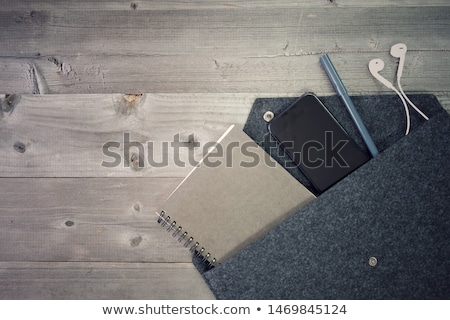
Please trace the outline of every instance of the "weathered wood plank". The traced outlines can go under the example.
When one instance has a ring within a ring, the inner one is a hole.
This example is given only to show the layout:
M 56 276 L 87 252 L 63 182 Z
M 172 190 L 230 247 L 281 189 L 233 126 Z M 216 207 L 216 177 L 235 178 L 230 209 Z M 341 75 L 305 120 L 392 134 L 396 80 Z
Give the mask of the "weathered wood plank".
M 15 262 L 0 262 L 0 299 L 24 300 L 29 299 L 86 300 L 125 300 L 129 299 L 144 300 L 181 299 L 185 300 L 198 299 L 214 299 L 214 297 L 196 269 L 190 263 L 102 263 L 81 263 L 65 262 L 61 263 Z
M 287 8 L 310 7 L 335 6 L 356 7 L 382 7 L 437 6 L 448 6 L 449 2 L 445 0 L 429 0 L 425 2 L 421 0 L 379 0 L 369 1 L 347 0 L 311 0 L 293 1 L 279 0 L 275 2 L 268 0 L 233 0 L 224 2 L 220 1 L 213 1 L 201 0 L 189 1 L 171 0 L 167 1 L 147 0 L 132 1 L 130 0 L 113 0 L 79 1 L 61 0 L 57 1 L 47 0 L 33 1 L 35 0 L 22 0 L 8 3 L 8 6 L 1 6 L 0 11 L 21 10 L 84 10 L 88 11 L 93 10 L 181 10 L 189 10 L 228 8 L 230 9 L 249 8 Z
M 182 179 L 149 179 L 145 178 L 127 179 L 110 178 L 106 179 L 48 179 L 44 178 L 28 179 L 9 179 L 1 178 L 0 186 L 0 261 L 83 261 L 140 262 L 191 262 L 191 253 L 174 239 L 157 222 L 156 211 Z
M 275 2 L 268 0 L 243 0 L 245 1 L 233 0 L 224 2 L 220 1 L 214 1 L 196 0 L 190 1 L 170 0 L 166 1 L 150 0 L 141 0 L 137 1 L 127 0 L 114 0 L 78 1 L 76 2 L 68 0 L 57 1 L 45 0 L 36 1 L 30 0 L 25 0 L 18 2 L 12 3 L 7 6 L 0 7 L 0 11 L 23 10 L 47 10 L 51 11 L 66 10 L 83 10 L 87 11 L 96 10 L 120 10 L 124 11 L 129 10 L 148 10 L 152 11 L 169 10 L 193 10 L 224 9 L 259 8 L 286 8 L 313 7 L 332 6 L 333 4 L 328 0 L 305 0 L 296 2 L 283 0 Z M 439 0 L 432 0 L 434 1 L 439 3 Z
M 0 58 L 0 93 L 28 93 L 33 94 L 38 93 L 37 88 L 37 79 L 35 71 L 35 66 L 33 66 L 33 62 L 24 59 L 6 58 Z
M 295 93 L 309 90 L 324 94 L 332 94 L 333 90 L 319 62 L 319 57 L 323 52 L 307 52 L 298 51 L 289 53 L 283 52 L 272 54 L 255 54 L 242 57 L 220 56 L 193 57 L 193 61 L 186 57 L 122 57 L 105 57 L 99 65 L 92 64 L 91 58 L 70 58 L 64 59 L 71 70 L 75 70 L 76 75 L 57 73 L 53 68 L 49 69 L 47 63 L 36 62 L 44 72 L 44 76 L 51 93 L 140 92 L 173 93 L 198 93 L 202 92 L 231 93 L 243 93 L 247 92 L 260 93 Z M 448 51 L 435 51 L 421 50 L 415 51 L 411 49 L 408 53 L 403 81 L 410 91 L 422 91 L 429 88 L 434 92 L 447 91 L 449 86 L 450 58 Z M 370 74 L 367 65 L 372 58 L 381 57 L 387 62 L 382 74 L 394 80 L 397 61 L 388 54 L 389 49 L 382 52 L 364 53 L 350 53 L 332 52 L 330 56 L 349 90 L 355 93 L 384 91 L 389 93 L 389 89 L 379 85 Z M 90 70 L 98 67 L 101 71 L 97 74 L 92 74 Z M 168 72 L 168 70 L 178 70 L 175 72 Z
M 384 50 L 390 47 L 395 25 L 395 36 L 409 44 L 411 48 L 443 49 L 441 40 L 446 38 L 449 28 L 448 23 L 449 7 L 404 8 L 400 11 L 389 8 L 331 8 L 300 8 L 296 10 L 280 8 L 268 9 L 210 10 L 182 10 L 126 12 L 122 11 L 66 11 L 62 12 L 46 11 L 24 12 L 20 11 L 0 12 L 0 38 L 9 45 L 0 47 L 0 56 L 27 57 L 69 55 L 73 56 L 99 54 L 109 55 L 190 56 L 208 52 L 233 54 L 239 57 L 244 55 L 288 53 L 298 51 L 309 52 L 326 51 L 338 49 L 345 51 L 365 51 Z
M 163 58 L 133 57 L 122 58 L 120 63 L 117 57 L 104 57 L 101 65 L 88 58 L 65 58 L 65 63 L 74 73 L 61 74 L 55 68 L 48 68 L 46 62 L 34 61 L 40 70 L 44 70 L 43 77 L 50 93 L 64 93 L 68 94 L 76 92 L 89 93 L 103 92 L 108 93 L 122 92 L 137 93 L 141 92 L 158 93 L 249 93 L 268 93 L 291 94 L 306 91 L 314 91 L 320 94 L 332 94 L 333 90 L 319 62 L 320 53 L 300 53 L 271 55 L 257 55 L 240 58 L 230 57 L 217 58 L 205 57 L 200 64 L 190 64 L 188 59 L 182 58 L 167 59 Z M 449 86 L 450 56 L 447 51 L 417 51 L 409 50 L 407 57 L 403 82 L 407 90 L 414 92 L 428 90 L 435 93 L 447 91 Z M 349 91 L 355 94 L 370 92 L 391 92 L 386 88 L 379 85 L 370 74 L 367 65 L 371 58 L 380 57 L 387 63 L 382 74 L 393 82 L 398 62 L 386 52 L 369 53 L 342 53 L 336 52 L 329 54 Z M 0 93 L 35 93 L 43 90 L 33 86 L 37 81 L 15 75 L 4 91 L 1 87 Z M 180 70 L 180 72 L 167 72 L 167 70 Z M 99 68 L 95 73 L 90 71 Z M 29 72 L 24 67 L 23 72 Z
M 64 95 L 10 96 L 2 99 L 2 114 L 0 114 L 0 177 L 184 177 L 205 152 L 208 142 L 216 141 L 230 124 L 243 124 L 257 94 L 146 94 L 142 96 L 102 95 Z M 407 93 L 412 91 L 409 81 L 411 76 L 409 66 L 405 72 L 405 79 L 402 83 Z M 449 109 L 448 92 L 423 91 L 443 97 L 443 106 Z M 436 87 L 422 77 L 423 83 L 415 89 Z M 286 96 L 288 94 L 267 93 L 258 95 L 264 97 Z M 372 79 L 366 79 L 372 88 L 382 88 Z M 320 88 L 304 86 L 305 91 L 321 92 Z M 353 75 L 343 69 L 342 73 L 344 81 Z M 334 94 L 328 80 L 324 79 L 328 92 Z M 394 76 L 395 70 L 386 70 L 386 75 Z M 353 87 L 349 85 L 350 94 L 355 94 Z M 140 143 L 142 147 L 133 146 L 132 143 Z M 298 97 L 302 92 L 291 94 Z M 338 66 L 343 65 L 337 58 Z M 130 143 L 126 144 L 127 134 Z M 111 142 L 118 145 L 106 145 Z
M 375 35 L 380 42 L 378 48 L 383 49 L 383 39 L 392 39 L 392 26 L 395 25 L 396 36 L 402 39 L 423 36 L 423 42 L 419 42 L 422 48 L 435 48 L 431 44 L 448 31 L 447 18 L 449 9 L 445 7 L 427 7 L 425 8 L 407 8 L 397 11 L 386 8 L 363 8 L 351 9 L 329 8 L 302 8 L 298 10 L 276 9 L 271 10 L 263 9 L 254 10 L 246 9 L 231 11 L 226 10 L 190 11 L 183 10 L 127 12 L 119 11 L 106 12 L 98 11 L 87 13 L 83 11 L 54 12 L 50 11 L 36 11 L 32 15 L 22 12 L 1 12 L 2 23 L 1 38 L 10 40 L 7 46 L 1 46 L 0 51 L 2 55 L 18 54 L 20 49 L 24 55 L 38 52 L 42 55 L 75 54 L 79 52 L 83 54 L 102 53 L 111 55 L 132 53 L 145 55 L 174 53 L 183 55 L 212 47 L 222 52 L 225 48 L 234 53 L 236 48 L 252 53 L 265 54 L 264 50 L 284 48 L 288 40 L 290 44 L 285 50 L 317 51 L 335 49 L 337 41 L 341 50 L 374 50 L 373 43 L 369 43 L 370 37 Z M 11 37 L 20 33 L 21 37 L 17 40 Z M 315 40 L 302 42 L 303 37 L 306 40 Z M 339 37 L 343 34 L 352 36 Z
M 34 65 L 50 93 L 174 92 L 299 92 L 296 81 L 323 82 L 317 56 L 325 52 L 332 52 L 351 62 L 346 65 L 349 72 L 367 74 L 366 59 L 387 53 L 392 44 L 399 41 L 406 42 L 409 48 L 408 59 L 415 59 L 421 64 L 425 58 L 430 68 L 423 68 L 426 77 L 440 78 L 442 86 L 448 87 L 448 83 L 429 71 L 448 66 L 449 6 L 420 8 L 406 7 L 396 11 L 391 8 L 339 8 L 329 7 L 289 9 L 285 8 L 267 8 L 228 10 L 224 9 L 148 11 L 127 12 L 123 11 L 36 11 L 32 13 L 22 11 L 0 12 L 0 40 L 9 45 L 0 47 L 0 65 L 12 62 L 26 66 Z M 28 83 L 18 83 L 14 92 L 1 89 L 12 87 L 5 84 L 9 79 L 0 74 L 0 93 L 29 93 L 36 88 Z M 447 75 L 449 70 L 442 70 L 442 74 Z M 23 74 L 19 79 L 28 79 Z M 364 61 L 362 68 L 358 61 Z
M 81 95 L 42 95 L 40 96 L 17 96 L 11 106 L 4 100 L 2 104 L 8 108 L 0 119 L 0 177 L 103 177 L 132 176 L 184 177 L 206 151 L 205 144 L 217 140 L 231 123 L 243 123 L 251 105 L 247 97 L 231 97 L 227 99 L 221 99 L 211 95 L 172 96 L 156 95 Z M 248 102 L 246 109 L 241 106 L 243 102 Z
M 432 0 L 428 1 L 414 0 L 378 0 L 370 1 L 348 0 L 331 0 L 331 2 L 337 6 L 346 7 L 392 7 L 396 8 L 411 7 L 419 7 L 442 6 L 449 6 L 450 4 L 447 0 Z

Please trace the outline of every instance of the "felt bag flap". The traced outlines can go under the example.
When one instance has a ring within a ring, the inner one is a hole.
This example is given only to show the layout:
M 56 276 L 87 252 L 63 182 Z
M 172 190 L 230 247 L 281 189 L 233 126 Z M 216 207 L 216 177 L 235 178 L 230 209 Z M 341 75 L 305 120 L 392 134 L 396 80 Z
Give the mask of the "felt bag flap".
M 402 103 L 397 95 L 378 95 L 374 96 L 352 96 L 352 100 L 380 152 L 384 150 L 404 136 L 406 127 L 406 114 Z M 289 171 L 295 178 L 312 192 L 319 195 L 306 177 L 284 153 L 276 144 L 275 140 L 271 138 L 268 128 L 268 124 L 264 119 L 264 114 L 268 111 L 274 112 L 275 117 L 291 105 L 298 98 L 260 98 L 255 100 L 243 129 L 246 133 L 279 163 Z M 341 100 L 336 96 L 325 96 L 319 98 L 348 134 L 365 153 L 370 154 L 356 127 Z M 434 95 L 410 95 L 410 99 L 426 114 L 430 117 L 442 108 Z M 411 133 L 426 121 L 416 112 L 410 108 L 411 124 Z
M 222 299 L 437 299 L 450 297 L 450 250 L 448 246 L 450 238 L 450 185 L 449 181 L 450 165 L 448 161 L 450 154 L 450 117 L 433 96 L 424 97 L 431 102 L 426 106 L 430 121 L 414 123 L 413 130 L 408 136 L 403 137 L 400 130 L 393 130 L 388 135 L 391 120 L 384 122 L 385 129 L 374 135 L 374 140 L 379 143 L 384 141 L 388 147 L 381 149 L 381 154 L 367 163 L 331 188 L 307 206 L 233 257 L 216 267 L 203 273 L 204 278 L 217 298 Z

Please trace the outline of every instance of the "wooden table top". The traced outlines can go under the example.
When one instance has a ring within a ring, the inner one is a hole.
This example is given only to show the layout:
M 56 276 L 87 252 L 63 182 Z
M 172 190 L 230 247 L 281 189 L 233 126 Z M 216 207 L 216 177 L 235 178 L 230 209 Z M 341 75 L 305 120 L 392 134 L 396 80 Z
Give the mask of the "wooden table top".
M 177 140 L 183 143 L 179 156 L 184 160 L 191 153 L 200 158 L 202 150 L 193 146 L 216 140 L 230 124 L 243 124 L 255 99 L 259 97 L 294 97 L 308 91 L 321 95 L 336 94 L 319 62 L 320 55 L 328 53 L 351 95 L 392 94 L 368 72 L 368 62 L 374 58 L 382 58 L 386 65 L 381 75 L 394 82 L 398 61 L 388 53 L 392 45 L 401 41 L 408 46 L 402 81 L 406 93 L 428 93 L 436 95 L 443 106 L 450 111 L 450 2 L 445 0 L 419 1 L 374 0 L 364 4 L 355 0 L 267 1 L 263 0 L 215 2 L 207 1 L 72 1 L 28 0 L 0 7 L 0 196 L 0 299 L 210 299 L 214 297 L 191 262 L 190 253 L 170 237 L 156 222 L 155 211 L 192 168 L 190 164 L 180 168 L 173 160 L 173 150 L 165 151 L 164 144 Z M 125 141 L 141 142 L 144 152 L 135 147 L 124 150 Z M 117 164 L 104 150 L 116 150 L 119 156 Z M 169 156 L 167 165 L 151 165 L 148 161 L 161 162 L 165 154 Z

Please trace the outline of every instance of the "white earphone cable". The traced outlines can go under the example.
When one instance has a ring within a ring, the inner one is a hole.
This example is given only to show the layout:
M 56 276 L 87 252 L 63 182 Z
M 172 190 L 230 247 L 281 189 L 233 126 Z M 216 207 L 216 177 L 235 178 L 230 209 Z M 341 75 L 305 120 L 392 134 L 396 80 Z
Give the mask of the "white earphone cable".
M 391 88 L 400 98 L 403 104 L 405 110 L 406 116 L 406 130 L 405 135 L 408 135 L 410 130 L 410 123 L 411 125 L 409 109 L 404 97 L 403 96 L 393 85 Z
M 405 100 L 411 105 L 411 107 L 415 109 L 425 120 L 429 120 L 429 118 L 413 103 L 407 96 L 403 90 L 400 82 L 400 78 L 397 78 L 397 84 L 400 91 Z

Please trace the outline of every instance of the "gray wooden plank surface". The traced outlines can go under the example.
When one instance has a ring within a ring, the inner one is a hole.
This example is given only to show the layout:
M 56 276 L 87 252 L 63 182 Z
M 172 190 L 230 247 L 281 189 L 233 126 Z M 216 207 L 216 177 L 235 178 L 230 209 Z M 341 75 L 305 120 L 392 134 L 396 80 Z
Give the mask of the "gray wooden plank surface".
M 50 178 L 20 179 L 0 178 L 0 261 L 94 261 L 127 262 L 191 262 L 191 253 L 157 223 L 156 211 L 181 180 L 167 178 L 153 179 L 149 178 L 131 179 L 122 178 L 90 179 Z
M 3 111 L 0 115 L 0 177 L 176 177 L 180 178 L 185 176 L 206 151 L 207 143 L 216 141 L 230 124 L 243 125 L 254 100 L 258 95 L 254 94 L 147 94 L 141 96 L 104 95 L 31 95 L 0 97 Z M 448 92 L 443 92 L 437 95 L 444 107 L 449 108 Z M 275 97 L 281 94 L 267 93 L 261 97 Z M 404 89 L 409 92 L 409 84 L 404 80 Z M 118 145 L 104 148 L 109 142 L 114 142 Z M 140 142 L 142 150 L 130 144 Z M 304 91 L 321 91 L 310 88 Z M 127 135 L 130 143 L 126 145 Z M 299 96 L 300 92 L 290 96 Z M 114 156 L 106 151 L 114 152 Z
M 332 94 L 333 90 L 319 62 L 319 56 L 326 51 L 285 53 L 281 51 L 273 54 L 254 53 L 243 57 L 218 55 L 187 57 L 124 57 L 121 63 L 117 57 L 105 57 L 100 60 L 93 60 L 89 57 L 68 57 L 64 59 L 71 70 L 76 70 L 74 74 L 63 74 L 56 72 L 56 68 L 47 69 L 39 62 L 35 61 L 41 70 L 46 70 L 43 77 L 51 93 L 86 93 L 107 92 L 140 93 L 144 92 L 171 93 L 294 93 L 312 91 L 322 94 Z M 447 50 L 435 51 L 424 49 L 412 50 L 408 52 L 403 79 L 405 90 L 414 91 L 432 90 L 434 92 L 447 91 L 449 86 L 450 56 Z M 342 53 L 337 51 L 329 54 L 348 89 L 351 93 L 370 92 L 391 92 L 373 79 L 368 70 L 368 62 L 374 58 L 381 58 L 387 63 L 382 73 L 393 82 L 397 61 L 388 54 L 389 48 L 382 52 L 364 53 Z M 89 71 L 97 68 L 104 71 Z M 25 89 L 34 87 L 30 83 Z M 167 72 L 167 70 L 177 70 L 177 72 Z
M 2 7 L 0 11 L 21 10 L 123 10 L 121 11 L 131 10 L 202 10 L 222 8 L 230 9 L 249 8 L 257 8 L 261 7 L 265 8 L 282 7 L 307 7 L 328 6 L 332 5 L 329 0 L 304 0 L 295 2 L 282 0 L 275 2 L 267 0 L 246 0 L 242 1 L 234 0 L 224 2 L 220 1 L 214 1 L 196 0 L 190 1 L 170 0 L 166 1 L 150 0 L 139 0 L 134 1 L 126 0 L 101 0 L 91 1 L 87 0 L 74 2 L 69 0 L 58 0 L 60 1 L 44 0 L 37 1 L 29 0 L 26 0 L 18 2 L 12 3 L 8 6 Z M 433 0 L 439 2 L 440 0 Z
M 427 1 L 415 0 L 378 0 L 370 1 L 348 0 L 328 0 L 332 3 L 337 6 L 344 7 L 392 7 L 396 8 L 409 7 L 420 7 L 443 6 L 449 6 L 450 4 L 447 0 L 431 0 Z
M 192 264 L 182 263 L 83 263 L 67 262 L 61 263 L 49 262 L 0 262 L 0 299 L 23 300 L 27 299 L 104 300 L 125 300 L 130 299 L 145 300 L 158 299 L 156 300 L 174 299 L 192 300 L 199 299 L 203 300 L 215 298 Z M 109 305 L 105 301 L 105 306 Z
M 12 58 L 0 58 L 0 77 L 4 80 L 0 80 L 0 93 L 28 93 L 33 94 L 38 93 L 38 88 L 36 79 L 36 75 L 34 72 L 33 64 L 23 60 Z
M 183 169 L 172 162 L 160 169 L 150 165 L 140 168 L 138 164 L 147 159 L 138 157 L 134 148 L 118 167 L 101 167 L 102 161 L 111 161 L 102 153 L 102 146 L 109 141 L 123 142 L 125 131 L 135 142 L 153 142 L 152 154 L 173 159 L 173 149 L 164 152 L 162 142 L 173 142 L 176 134 L 180 135 L 180 158 L 186 160 L 193 149 L 197 158 L 203 151 L 192 146 L 217 139 L 230 123 L 243 124 L 255 97 L 297 96 L 308 90 L 322 95 L 335 93 L 317 60 L 322 53 L 329 53 L 350 94 L 380 94 L 392 93 L 372 78 L 366 66 L 370 59 L 380 57 L 387 63 L 382 75 L 394 81 L 397 61 L 389 55 L 390 45 L 403 41 L 409 46 L 402 83 L 405 91 L 436 94 L 442 105 L 450 111 L 449 73 L 450 61 L 450 1 L 376 0 L 372 1 L 338 0 L 273 1 L 261 0 L 232 1 L 126 0 L 75 1 L 23 0 L 0 5 L 0 169 L 0 299 L 212 299 L 212 295 L 190 262 L 190 254 L 155 222 L 154 211 L 192 167 L 188 162 Z M 123 154 L 124 143 L 115 151 Z
M 371 90 L 373 82 L 360 81 L 367 76 L 367 62 L 373 57 L 389 58 L 388 50 L 396 42 L 404 42 L 409 46 L 408 58 L 410 65 L 415 62 L 415 71 L 407 80 L 417 83 L 411 90 L 423 90 L 423 81 L 432 82 L 429 86 L 439 91 L 448 86 L 447 78 L 436 81 L 435 70 L 440 70 L 444 76 L 448 73 L 448 41 L 450 8 L 446 6 L 404 7 L 397 11 L 389 7 L 347 8 L 317 6 L 313 7 L 287 8 L 252 8 L 195 10 L 73 11 L 0 11 L 0 40 L 9 45 L 0 47 L 0 68 L 11 70 L 0 74 L 0 88 L 16 87 L 17 91 L 0 90 L 4 93 L 32 93 L 36 91 L 36 83 L 43 82 L 50 93 L 181 92 L 298 92 L 303 86 L 322 87 L 326 80 L 318 62 L 318 55 L 331 51 L 340 71 L 351 74 L 350 86 L 355 85 L 354 90 Z M 11 62 L 22 75 L 6 78 L 12 71 Z
M 0 119 L 0 176 L 29 177 L 106 177 L 131 176 L 184 177 L 195 163 L 189 159 L 199 161 L 205 151 L 204 147 L 207 142 L 216 141 L 231 123 L 243 123 L 251 104 L 247 96 L 231 96 L 228 100 L 212 95 L 137 95 L 40 95 L 38 96 L 10 96 L 2 100 L 3 115 Z M 114 167 L 106 166 L 116 160 L 104 152 L 104 144 L 115 141 L 119 145 L 107 149 L 121 157 Z M 142 144 L 141 150 L 130 145 L 138 142 Z M 16 145 L 23 145 L 23 150 L 17 150 Z M 248 102 L 247 108 L 242 108 L 243 102 Z M 130 144 L 125 145 L 127 133 Z M 177 159 L 184 163 L 178 166 Z M 160 164 L 151 165 L 151 160 Z
M 199 161 L 206 150 L 207 143 L 216 140 L 230 124 L 243 125 L 254 100 L 258 95 L 254 94 L 172 94 L 162 95 L 146 94 L 128 102 L 123 95 L 39 95 L 11 96 L 1 99 L 3 112 L 0 118 L 0 177 L 184 177 L 191 169 L 195 163 L 189 159 Z M 115 141 L 118 145 L 107 149 L 120 157 L 120 162 L 105 152 L 104 144 Z M 142 143 L 142 150 L 132 146 L 125 147 L 126 135 L 128 133 L 130 143 Z M 444 106 L 448 108 L 447 94 L 443 92 L 440 96 Z M 272 97 L 278 94 L 267 93 L 261 96 Z M 180 147 L 172 147 L 172 142 Z M 177 164 L 177 159 L 185 166 Z M 405 91 L 409 88 L 405 82 Z M 115 163 L 114 167 L 108 167 Z
M 287 8 L 310 7 L 332 6 L 353 7 L 382 7 L 435 6 L 449 6 L 448 0 L 430 0 L 426 1 L 418 0 L 379 0 L 369 1 L 347 0 L 312 0 L 292 1 L 280 0 L 276 1 L 264 0 L 232 0 L 224 2 L 220 1 L 196 0 L 190 1 L 170 0 L 166 1 L 148 0 L 138 0 L 134 1 L 126 0 L 101 0 L 91 1 L 87 0 L 79 1 L 61 0 L 57 1 L 47 0 L 24 0 L 7 3 L 9 5 L 0 7 L 0 11 L 23 10 L 159 10 L 184 9 L 199 10 L 223 8 L 233 9 L 246 8 Z

